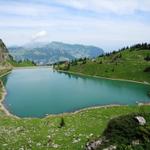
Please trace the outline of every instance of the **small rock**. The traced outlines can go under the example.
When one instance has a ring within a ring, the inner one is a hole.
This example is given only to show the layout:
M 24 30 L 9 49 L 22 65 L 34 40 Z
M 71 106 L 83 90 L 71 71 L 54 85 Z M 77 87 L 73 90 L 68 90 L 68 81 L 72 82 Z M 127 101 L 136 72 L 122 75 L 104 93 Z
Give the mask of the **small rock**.
M 138 140 L 134 140 L 133 142 L 132 140 L 132 145 L 139 145 L 140 143 L 140 141 Z
M 86 146 L 86 150 L 95 150 L 101 145 L 102 141 L 102 139 L 99 139 L 99 140 L 91 142 L 92 143 L 87 143 Z
M 140 125 L 145 125 L 146 123 L 146 121 L 144 117 L 140 116 L 136 116 L 135 118 L 138 122 Z

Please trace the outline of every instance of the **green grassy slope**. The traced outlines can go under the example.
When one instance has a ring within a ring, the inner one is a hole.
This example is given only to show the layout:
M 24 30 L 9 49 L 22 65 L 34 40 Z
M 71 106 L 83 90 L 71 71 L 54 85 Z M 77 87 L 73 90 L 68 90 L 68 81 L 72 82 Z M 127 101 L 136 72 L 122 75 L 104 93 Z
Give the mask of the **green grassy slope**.
M 136 50 L 130 51 L 130 49 L 129 49 L 122 51 L 114 53 L 113 53 L 108 56 L 99 57 L 94 60 L 87 60 L 84 63 L 79 61 L 78 60 L 77 65 L 71 65 L 70 63 L 70 66 L 68 70 L 69 71 L 86 74 L 89 75 L 99 76 L 103 77 L 125 79 L 137 81 L 142 81 L 150 82 L 150 72 L 144 72 L 144 70 L 146 67 L 150 67 L 150 61 L 146 61 L 144 58 L 148 56 L 150 56 L 150 50 Z M 57 69 L 63 69 L 62 65 Z
M 137 106 L 132 107 L 124 106 L 119 107 L 105 108 L 93 109 L 84 111 L 79 113 L 73 114 L 64 115 L 65 126 L 61 128 L 59 127 L 61 120 L 61 116 L 50 116 L 46 118 L 40 119 L 17 119 L 10 117 L 6 116 L 1 110 L 0 113 L 0 150 L 14 149 L 18 149 L 20 148 L 24 149 L 41 150 L 46 149 L 71 150 L 83 150 L 87 141 L 100 136 L 104 130 L 107 125 L 108 121 L 112 118 L 122 115 L 128 114 L 132 112 L 139 112 L 139 107 Z M 150 106 L 143 106 L 146 111 L 150 112 Z
M 35 63 L 31 61 L 27 60 L 23 61 L 19 61 L 19 62 L 12 60 L 7 61 L 13 66 L 16 67 L 26 67 L 35 66 Z
M 87 74 L 92 75 L 100 76 L 105 77 L 116 78 L 133 80 L 138 81 L 145 81 L 150 82 L 150 73 L 148 72 L 144 72 L 144 69 L 149 66 L 150 66 L 150 61 L 145 61 L 144 58 L 145 57 L 149 54 L 150 56 L 150 51 L 145 50 L 137 51 L 132 51 L 126 50 L 119 53 L 113 54 L 109 56 L 102 57 L 95 59 L 97 60 L 93 62 L 88 60 L 86 64 L 77 65 L 73 66 L 70 67 L 69 71 L 73 71 Z M 120 58 L 116 58 L 120 53 L 122 57 Z M 103 62 L 102 63 L 102 64 L 99 63 Z

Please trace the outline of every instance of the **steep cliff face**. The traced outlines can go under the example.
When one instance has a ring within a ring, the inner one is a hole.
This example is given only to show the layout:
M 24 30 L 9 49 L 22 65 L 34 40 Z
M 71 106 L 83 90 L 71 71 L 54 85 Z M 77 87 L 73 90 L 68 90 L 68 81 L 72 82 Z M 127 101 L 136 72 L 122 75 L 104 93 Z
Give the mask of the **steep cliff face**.
M 8 50 L 2 40 L 0 38 L 0 63 L 1 63 L 7 60 L 8 58 L 9 60 L 9 55 Z
M 9 63 L 10 57 L 8 50 L 2 40 L 0 38 L 0 76 L 4 74 L 12 69 L 12 65 Z

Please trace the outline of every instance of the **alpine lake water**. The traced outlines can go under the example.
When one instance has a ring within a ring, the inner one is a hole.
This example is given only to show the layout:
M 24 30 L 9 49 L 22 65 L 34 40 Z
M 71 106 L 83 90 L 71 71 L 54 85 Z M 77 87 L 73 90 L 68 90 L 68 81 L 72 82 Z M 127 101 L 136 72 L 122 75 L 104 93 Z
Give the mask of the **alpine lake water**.
M 31 69 L 15 69 L 9 74 L 3 77 L 3 81 L 7 92 L 7 94 L 3 103 L 6 108 L 13 114 L 20 117 L 43 117 L 49 114 L 58 114 L 68 112 L 72 112 L 84 108 L 94 106 L 115 104 L 132 105 L 136 104 L 138 102 L 150 102 L 150 98 L 147 93 L 150 91 L 150 86 L 142 84 L 124 81 L 121 81 L 95 78 L 77 75 L 73 75 L 68 73 L 62 73 L 55 71 L 51 68 L 33 68 Z

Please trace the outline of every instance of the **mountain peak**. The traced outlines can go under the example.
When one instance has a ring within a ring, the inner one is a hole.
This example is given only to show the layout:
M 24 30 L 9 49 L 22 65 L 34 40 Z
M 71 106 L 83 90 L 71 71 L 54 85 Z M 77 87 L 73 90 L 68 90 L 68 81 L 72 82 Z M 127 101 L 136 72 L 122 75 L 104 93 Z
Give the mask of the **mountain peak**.
M 10 47 L 9 49 L 10 53 L 14 56 L 14 58 L 18 60 L 25 59 L 29 59 L 34 61 L 38 63 L 42 63 L 41 62 L 45 64 L 50 63 L 52 63 L 65 60 L 71 60 L 85 57 L 89 57 L 90 58 L 95 57 L 104 53 L 104 52 L 101 48 L 93 46 L 89 46 L 78 44 L 71 44 L 55 41 L 53 41 L 49 43 L 37 42 L 35 42 L 29 43 L 21 47 Z

